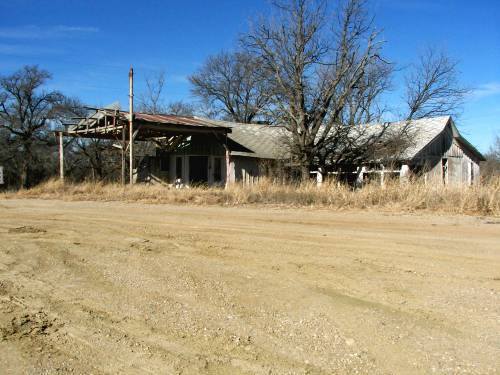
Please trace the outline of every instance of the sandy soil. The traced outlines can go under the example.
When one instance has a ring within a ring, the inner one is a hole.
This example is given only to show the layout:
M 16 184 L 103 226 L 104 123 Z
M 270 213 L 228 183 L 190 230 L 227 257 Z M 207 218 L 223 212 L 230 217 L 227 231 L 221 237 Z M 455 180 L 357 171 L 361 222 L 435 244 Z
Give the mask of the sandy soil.
M 0 368 L 2 373 L 17 373 L 292 374 L 411 374 L 500 373 L 500 221 L 488 218 L 399 215 L 370 212 L 337 212 L 287 209 L 162 206 L 119 203 L 5 200 L 0 202 Z

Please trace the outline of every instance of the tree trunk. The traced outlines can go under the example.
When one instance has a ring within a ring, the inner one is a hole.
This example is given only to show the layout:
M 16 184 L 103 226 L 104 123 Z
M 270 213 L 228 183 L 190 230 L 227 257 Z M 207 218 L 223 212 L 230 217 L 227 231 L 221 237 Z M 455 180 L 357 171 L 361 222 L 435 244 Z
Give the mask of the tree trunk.
M 31 153 L 31 148 L 32 144 L 31 141 L 26 141 L 23 146 L 24 150 L 24 156 L 21 160 L 21 170 L 19 176 L 19 180 L 21 189 L 27 189 L 29 186 L 29 170 L 33 157 Z
M 24 157 L 21 162 L 20 173 L 20 187 L 21 189 L 28 188 L 28 162 Z
M 309 163 L 305 163 L 301 165 L 301 180 L 302 182 L 306 182 L 309 181 L 310 177 L 310 168 Z
M 31 143 L 28 142 L 24 144 L 24 154 L 22 160 L 21 158 L 20 173 L 20 187 L 21 189 L 26 188 L 26 190 L 29 186 L 29 169 L 31 162 L 32 158 L 31 149 Z

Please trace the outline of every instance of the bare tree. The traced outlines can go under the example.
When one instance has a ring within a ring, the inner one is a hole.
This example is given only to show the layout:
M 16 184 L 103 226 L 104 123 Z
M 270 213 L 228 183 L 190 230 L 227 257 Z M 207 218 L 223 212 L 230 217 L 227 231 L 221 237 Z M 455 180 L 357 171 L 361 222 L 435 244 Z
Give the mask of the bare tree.
M 26 188 L 30 183 L 30 172 L 34 171 L 34 163 L 38 156 L 36 151 L 40 146 L 47 145 L 51 139 L 49 133 L 51 124 L 60 115 L 65 104 L 65 98 L 60 92 L 51 90 L 47 91 L 42 88 L 51 77 L 50 73 L 35 66 L 26 66 L 11 75 L 0 77 L 0 128 L 8 132 L 12 159 L 16 160 L 16 164 L 19 171 L 19 185 Z
M 274 2 L 279 15 L 275 22 L 262 20 L 244 40 L 248 49 L 256 54 L 270 76 L 273 98 L 273 115 L 278 123 L 284 124 L 290 133 L 290 151 L 300 166 L 302 179 L 308 178 L 312 161 L 326 148 L 335 149 L 331 142 L 340 142 L 349 133 L 345 118 L 352 118 L 347 122 L 355 122 L 357 117 L 371 118 L 366 109 L 348 107 L 354 105 L 361 107 L 366 101 L 357 99 L 357 95 L 366 98 L 370 97 L 369 102 L 373 103 L 379 92 L 361 88 L 371 82 L 370 76 L 381 62 L 380 56 L 381 42 L 377 41 L 377 34 L 367 16 L 364 0 L 348 0 L 339 7 L 335 15 L 329 16 L 326 2 L 318 3 L 312 0 L 291 0 Z
M 481 164 L 481 172 L 482 178 L 486 181 L 492 180 L 500 176 L 500 136 L 497 134 L 494 141 L 489 150 L 487 154 L 485 154 L 486 161 Z
M 344 111 L 343 119 L 342 123 L 350 126 L 382 122 L 384 116 L 389 109 L 386 104 L 382 102 L 382 95 L 392 89 L 392 77 L 394 69 L 393 65 L 383 61 L 377 63 L 371 64 L 367 69 L 365 74 L 353 89 L 351 94 L 347 100 L 347 105 Z
M 164 70 L 157 73 L 146 78 L 146 90 L 139 95 L 138 108 L 139 111 L 152 114 L 170 114 L 182 116 L 192 116 L 196 112 L 196 108 L 192 104 L 181 101 L 174 101 L 167 104 L 164 99 L 164 93 L 166 80 Z
M 194 105 L 187 103 L 183 101 L 173 101 L 175 102 L 170 102 L 167 107 L 167 113 L 180 116 L 192 116 L 196 113 L 196 109 Z
M 74 148 L 73 153 L 78 164 L 79 173 L 80 177 L 86 178 L 90 175 L 91 180 L 111 180 L 117 176 L 120 167 L 119 163 L 120 157 L 119 150 L 113 147 L 113 141 L 101 139 L 92 139 L 78 138 L 74 143 Z M 74 172 L 73 174 L 78 174 Z
M 154 114 L 166 113 L 166 105 L 163 100 L 163 94 L 165 83 L 165 71 L 160 71 L 154 75 L 146 77 L 145 81 L 146 87 L 145 92 L 139 95 L 138 106 L 139 111 Z
M 466 96 L 470 90 L 462 86 L 458 79 L 458 63 L 450 58 L 442 51 L 438 51 L 432 48 L 427 48 L 419 58 L 418 63 L 413 65 L 412 69 L 406 79 L 406 103 L 408 107 L 408 112 L 406 118 L 410 120 L 422 118 L 456 114 L 462 105 Z
M 188 78 L 193 86 L 192 90 L 193 94 L 220 112 L 224 118 L 243 123 L 250 123 L 258 118 L 262 113 L 269 101 L 269 93 L 266 86 L 266 80 L 262 74 L 260 61 L 252 55 L 243 52 L 229 53 L 222 52 L 216 55 L 209 57 L 201 69 Z

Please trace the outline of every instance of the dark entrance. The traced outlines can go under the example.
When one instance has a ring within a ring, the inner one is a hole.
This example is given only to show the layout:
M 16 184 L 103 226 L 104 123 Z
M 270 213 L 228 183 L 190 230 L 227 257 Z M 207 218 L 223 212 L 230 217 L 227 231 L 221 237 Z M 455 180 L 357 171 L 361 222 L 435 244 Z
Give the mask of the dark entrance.
M 447 158 L 443 158 L 442 161 L 442 174 L 443 184 L 448 184 L 448 160 Z
M 195 184 L 199 184 L 208 183 L 208 156 L 189 156 L 189 169 L 190 183 Z

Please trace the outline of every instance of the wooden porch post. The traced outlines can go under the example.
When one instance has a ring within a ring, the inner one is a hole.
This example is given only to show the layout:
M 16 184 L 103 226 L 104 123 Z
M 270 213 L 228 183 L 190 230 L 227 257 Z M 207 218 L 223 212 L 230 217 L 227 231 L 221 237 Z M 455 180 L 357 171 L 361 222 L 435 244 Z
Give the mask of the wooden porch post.
M 225 151 L 226 169 L 226 175 L 225 188 L 227 189 L 230 183 L 231 174 L 230 167 L 230 151 L 226 144 L 225 147 Z
M 126 166 L 126 128 L 124 123 L 121 130 L 122 131 L 121 146 L 121 184 L 125 186 Z M 117 118 L 119 114 L 117 110 L 115 110 L 113 118 L 113 129 L 116 129 L 117 123 L 118 125 Z
M 129 73 L 129 117 L 130 115 L 129 122 L 129 169 L 130 167 L 129 176 L 129 182 L 131 185 L 134 183 L 133 178 L 134 157 L 133 148 L 133 69 L 131 66 Z
M 63 132 L 59 132 L 58 134 L 59 138 L 59 164 L 60 180 L 63 181 L 64 181 L 64 153 L 63 136 Z
M 122 128 L 122 129 L 121 158 L 121 181 L 122 185 L 125 185 L 126 167 L 126 128 L 124 124 Z

